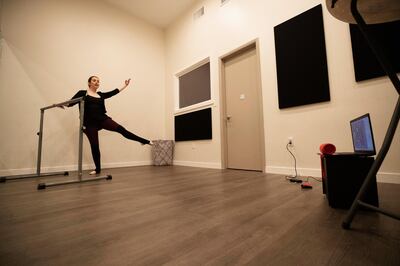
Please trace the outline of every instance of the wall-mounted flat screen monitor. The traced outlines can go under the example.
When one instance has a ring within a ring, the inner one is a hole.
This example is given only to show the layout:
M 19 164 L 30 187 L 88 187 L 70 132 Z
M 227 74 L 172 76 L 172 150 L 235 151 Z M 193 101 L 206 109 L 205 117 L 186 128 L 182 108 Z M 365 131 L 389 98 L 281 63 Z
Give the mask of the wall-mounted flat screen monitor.
M 175 141 L 203 140 L 212 139 L 212 121 L 211 108 L 208 108 L 184 114 L 175 116 Z

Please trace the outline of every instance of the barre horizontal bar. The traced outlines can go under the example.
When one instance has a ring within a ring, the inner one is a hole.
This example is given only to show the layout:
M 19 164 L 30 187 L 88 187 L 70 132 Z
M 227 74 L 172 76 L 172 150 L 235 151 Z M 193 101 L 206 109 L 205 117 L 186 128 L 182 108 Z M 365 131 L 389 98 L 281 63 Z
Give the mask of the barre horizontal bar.
M 65 106 L 65 105 L 74 103 L 79 102 L 83 100 L 83 97 L 79 97 L 81 98 L 78 98 L 70 100 L 55 104 L 41 108 L 40 110 L 42 110 L 42 111 L 56 107 Z
M 103 176 L 99 177 L 77 180 L 72 180 L 60 182 L 52 183 L 39 183 L 37 189 L 39 190 L 44 189 L 47 187 L 63 185 L 71 184 L 88 182 L 93 181 L 97 181 L 105 179 L 106 180 L 111 180 L 112 178 L 111 174 L 106 176 Z

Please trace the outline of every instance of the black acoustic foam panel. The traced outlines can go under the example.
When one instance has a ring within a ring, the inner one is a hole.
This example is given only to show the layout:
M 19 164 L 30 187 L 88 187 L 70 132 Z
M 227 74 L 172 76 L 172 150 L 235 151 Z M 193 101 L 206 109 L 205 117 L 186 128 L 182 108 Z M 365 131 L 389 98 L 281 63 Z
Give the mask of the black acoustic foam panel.
M 319 5 L 274 27 L 276 58 L 278 87 L 279 109 L 315 103 L 322 102 L 330 100 L 329 85 L 326 54 L 322 12 L 322 6 Z
M 350 31 L 352 47 L 355 76 L 355 81 L 361 81 L 383 76 L 387 75 L 386 74 L 380 64 L 358 27 L 358 26 L 350 23 Z M 394 69 L 395 72 L 400 72 L 400 20 L 393 22 L 367 25 L 368 32 L 376 41 L 381 48 L 383 53 Z

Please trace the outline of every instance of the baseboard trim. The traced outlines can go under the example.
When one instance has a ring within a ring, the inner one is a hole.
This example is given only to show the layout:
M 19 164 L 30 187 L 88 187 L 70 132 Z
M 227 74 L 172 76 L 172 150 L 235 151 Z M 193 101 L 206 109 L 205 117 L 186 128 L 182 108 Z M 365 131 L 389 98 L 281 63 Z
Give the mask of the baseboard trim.
M 400 184 L 400 173 L 380 172 L 378 172 L 377 177 L 377 182 L 383 183 L 387 183 Z M 294 175 L 295 173 L 293 168 L 291 167 L 268 166 L 267 166 L 266 167 L 266 173 L 276 174 L 289 175 Z M 297 171 L 298 175 L 302 176 L 306 176 L 321 177 L 321 170 L 318 168 L 297 168 Z
M 288 175 L 295 175 L 295 171 L 294 168 L 290 167 L 270 166 L 266 166 L 265 171 L 267 173 L 275 174 Z M 320 169 L 306 168 L 297 168 L 297 174 L 301 176 L 306 176 L 321 177 L 321 171 Z
M 149 161 L 139 161 L 127 162 L 109 163 L 105 163 L 103 164 L 103 168 L 113 168 L 126 167 L 139 166 L 152 165 L 152 163 L 149 159 Z
M 400 173 L 394 173 L 382 172 L 378 172 L 377 177 L 377 182 L 384 183 L 400 184 Z
M 216 169 L 220 169 L 222 168 L 221 163 L 200 162 L 188 161 L 180 161 L 174 160 L 173 163 L 174 165 L 185 166 L 193 167 L 206 168 Z

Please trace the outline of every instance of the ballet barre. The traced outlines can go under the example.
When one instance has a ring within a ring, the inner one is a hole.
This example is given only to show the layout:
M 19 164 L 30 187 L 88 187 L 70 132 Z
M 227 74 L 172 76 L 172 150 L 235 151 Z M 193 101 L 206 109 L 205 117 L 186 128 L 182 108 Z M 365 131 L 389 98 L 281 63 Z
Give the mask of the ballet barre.
M 85 182 L 102 180 L 104 179 L 109 180 L 113 179 L 111 175 L 102 176 L 98 176 L 93 178 L 88 178 L 82 179 L 82 168 L 83 136 L 83 132 L 84 128 L 83 124 L 84 106 L 84 97 L 79 98 L 70 100 L 44 107 L 40 109 L 40 126 L 39 131 L 37 134 L 39 138 L 38 141 L 37 166 L 36 173 L 34 174 L 19 175 L 7 176 L 0 177 L 0 182 L 5 182 L 8 180 L 15 180 L 27 178 L 31 178 L 47 176 L 51 176 L 62 175 L 66 176 L 70 174 L 68 171 L 45 173 L 41 173 L 41 160 L 42 154 L 43 134 L 44 114 L 45 110 L 51 109 L 57 107 L 63 107 L 75 103 L 79 102 L 80 110 L 79 136 L 78 159 L 78 179 L 51 183 L 39 183 L 37 189 L 45 189 L 46 187 Z

